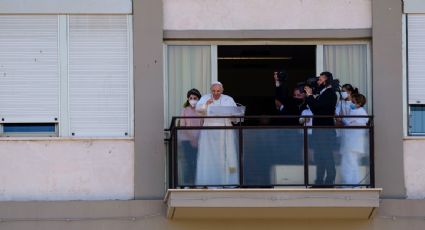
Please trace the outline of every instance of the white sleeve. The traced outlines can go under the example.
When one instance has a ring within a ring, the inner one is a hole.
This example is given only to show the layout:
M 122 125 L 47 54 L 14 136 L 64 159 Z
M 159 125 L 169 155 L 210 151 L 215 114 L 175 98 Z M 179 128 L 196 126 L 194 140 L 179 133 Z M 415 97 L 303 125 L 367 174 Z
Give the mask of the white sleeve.
M 226 106 L 237 106 L 235 101 L 234 101 L 232 97 L 225 95 L 221 95 L 223 98 L 223 104 L 221 105 Z
M 360 118 L 353 117 L 349 118 L 345 118 L 343 119 L 343 123 L 348 126 L 362 126 L 367 124 L 368 120 L 368 118 L 364 118 L 362 117 Z M 351 110 L 349 115 L 352 116 L 367 116 L 367 115 L 366 111 L 362 108 L 359 109 Z
M 205 114 L 207 110 L 207 106 L 208 107 L 206 103 L 210 98 L 212 96 L 209 94 L 202 96 L 201 99 L 197 102 L 196 107 L 196 111 L 202 114 Z
M 335 113 L 338 117 L 340 115 L 342 103 L 341 101 L 338 101 L 335 109 Z

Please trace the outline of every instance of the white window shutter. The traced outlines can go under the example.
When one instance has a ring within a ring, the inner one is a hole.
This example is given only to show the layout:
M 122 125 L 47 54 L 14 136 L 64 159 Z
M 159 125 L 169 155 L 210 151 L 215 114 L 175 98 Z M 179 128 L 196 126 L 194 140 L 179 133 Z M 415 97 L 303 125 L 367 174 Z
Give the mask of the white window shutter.
M 413 15 L 408 15 L 408 35 L 407 39 L 408 43 L 408 88 L 409 104 L 425 104 L 425 14 L 415 14 Z
M 26 15 L 0 15 L 0 117 L 5 123 L 16 122 L 56 122 L 59 114 L 59 77 L 58 44 L 58 16 Z
M 70 130 L 72 136 L 129 136 L 130 124 L 130 56 L 129 33 L 128 19 L 126 15 L 77 15 L 69 17 L 69 96 Z

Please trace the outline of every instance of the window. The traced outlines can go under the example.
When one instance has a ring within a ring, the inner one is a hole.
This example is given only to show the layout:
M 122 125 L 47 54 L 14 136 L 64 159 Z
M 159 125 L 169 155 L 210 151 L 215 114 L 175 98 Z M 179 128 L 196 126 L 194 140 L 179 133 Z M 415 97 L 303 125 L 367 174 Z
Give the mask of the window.
M 0 114 L 3 133 L 19 133 L 30 136 L 37 133 L 60 136 L 100 137 L 107 136 L 115 137 L 132 135 L 131 100 L 132 95 L 131 16 L 119 15 L 1 15 L 0 20 Z
M 3 124 L 2 136 L 29 136 L 27 135 L 36 136 L 57 136 L 57 124 L 53 123 L 28 123 L 30 124 L 24 123 L 6 123 L 8 124 Z
M 409 14 L 407 17 L 407 76 L 408 94 L 409 130 L 409 135 L 425 135 L 425 127 L 424 123 L 425 113 L 425 43 L 423 42 L 425 39 L 425 14 Z
M 130 47 L 128 30 L 129 31 L 127 16 L 69 16 L 69 62 L 68 66 L 69 72 L 68 76 L 69 84 L 69 104 L 70 132 L 72 136 L 102 136 L 106 135 L 119 136 L 128 136 L 130 128 L 130 119 L 129 115 L 130 107 L 130 60 L 129 51 Z
M 370 46 L 367 41 L 340 42 L 336 43 L 326 42 L 322 44 L 306 43 L 299 44 L 265 45 L 200 45 L 196 46 L 186 45 L 166 45 L 166 80 L 165 95 L 166 127 L 168 126 L 172 116 L 178 116 L 186 97 L 186 92 L 192 88 L 197 88 L 203 94 L 209 93 L 209 85 L 211 81 L 219 80 L 224 84 L 225 94 L 229 94 L 238 102 L 247 106 L 247 115 L 273 114 L 274 110 L 274 93 L 273 72 L 277 69 L 285 69 L 289 76 L 288 84 L 292 87 L 309 77 L 314 76 L 323 71 L 329 71 L 333 73 L 335 78 L 339 79 L 341 84 L 349 83 L 358 88 L 360 92 L 366 96 L 368 114 L 372 114 L 372 100 Z
M 170 123 L 171 117 L 179 115 L 184 102 L 186 101 L 186 95 L 187 91 L 193 88 L 197 88 L 201 93 L 208 92 L 211 81 L 211 58 L 212 48 L 209 46 L 168 46 L 167 52 L 168 56 L 167 61 L 167 70 L 168 74 L 167 87 L 166 92 L 168 96 L 166 106 L 167 112 L 165 122 L 166 120 L 165 128 Z
M 0 16 L 0 114 L 2 122 L 6 123 L 11 122 L 24 122 L 28 123 L 37 122 L 55 122 L 59 117 L 59 86 L 58 39 L 57 26 L 58 28 L 58 17 L 54 16 Z
M 348 83 L 359 89 L 359 93 L 363 94 L 367 98 L 367 102 L 365 108 L 368 112 L 368 114 L 372 114 L 372 97 L 372 82 L 369 50 L 367 44 L 346 44 L 342 45 L 323 45 L 323 62 L 324 70 L 332 72 L 335 78 L 339 79 L 339 80 L 342 85 Z

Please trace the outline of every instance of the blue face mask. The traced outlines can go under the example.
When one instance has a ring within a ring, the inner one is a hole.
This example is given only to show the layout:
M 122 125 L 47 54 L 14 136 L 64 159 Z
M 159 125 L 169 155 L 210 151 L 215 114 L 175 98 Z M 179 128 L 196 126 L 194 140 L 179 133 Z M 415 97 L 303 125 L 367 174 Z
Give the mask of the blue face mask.
M 352 103 L 351 102 L 350 107 L 352 110 L 356 109 L 356 105 Z

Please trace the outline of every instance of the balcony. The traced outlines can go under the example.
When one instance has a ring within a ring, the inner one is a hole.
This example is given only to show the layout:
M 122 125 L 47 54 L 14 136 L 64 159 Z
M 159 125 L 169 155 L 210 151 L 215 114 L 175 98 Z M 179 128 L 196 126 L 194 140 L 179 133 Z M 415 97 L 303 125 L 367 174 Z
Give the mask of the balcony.
M 379 207 L 379 197 L 380 189 L 374 189 L 373 116 L 355 117 L 369 119 L 366 126 L 307 126 L 295 125 L 300 117 L 264 116 L 224 117 L 208 117 L 174 117 L 170 126 L 168 143 L 169 181 L 169 189 L 165 198 L 168 208 L 168 217 L 173 219 L 184 218 L 225 218 L 230 216 L 242 218 L 370 218 L 375 208 Z M 181 119 L 225 119 L 233 121 L 232 126 L 179 126 Z M 302 119 L 348 119 L 353 117 L 306 116 Z

